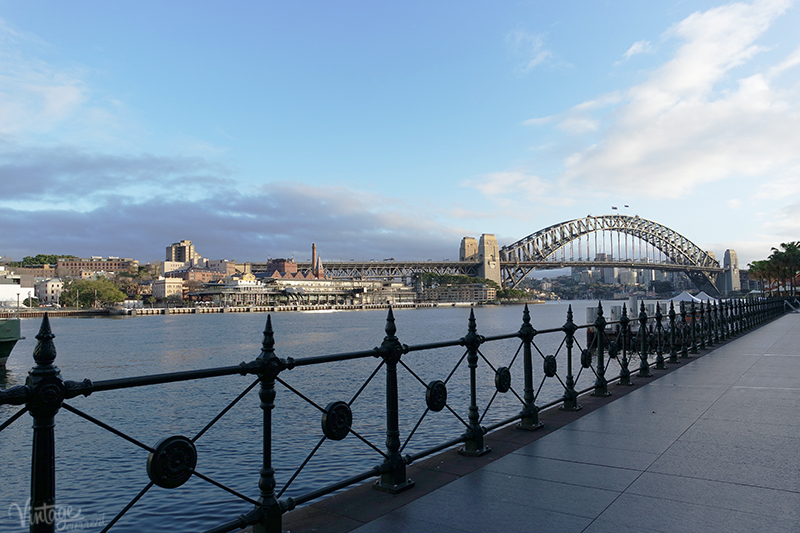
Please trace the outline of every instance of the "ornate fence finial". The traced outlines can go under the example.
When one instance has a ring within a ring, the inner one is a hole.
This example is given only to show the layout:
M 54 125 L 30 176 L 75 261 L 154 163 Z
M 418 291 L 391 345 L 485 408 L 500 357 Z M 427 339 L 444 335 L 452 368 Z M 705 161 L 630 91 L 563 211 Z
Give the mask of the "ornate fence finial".
M 386 322 L 385 331 L 387 338 L 394 337 L 397 331 L 395 323 L 395 319 L 393 315 L 392 307 L 389 307 Z M 471 319 L 474 320 L 474 315 Z
M 263 358 L 269 358 L 274 352 L 274 346 L 275 344 L 273 327 L 271 321 L 271 315 L 268 314 L 266 324 L 263 333 L 261 356 Z
M 33 353 L 33 357 L 38 366 L 45 366 L 52 365 L 57 355 L 55 346 L 53 340 L 55 336 L 52 332 L 49 321 L 48 313 L 44 313 L 39 332 L 35 337 L 38 341 Z

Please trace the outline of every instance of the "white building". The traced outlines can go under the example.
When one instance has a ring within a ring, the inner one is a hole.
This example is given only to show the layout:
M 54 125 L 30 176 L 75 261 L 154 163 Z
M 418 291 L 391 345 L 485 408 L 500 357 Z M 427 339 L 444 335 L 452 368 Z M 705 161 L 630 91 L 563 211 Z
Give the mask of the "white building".
M 152 295 L 158 300 L 163 300 L 175 294 L 177 294 L 182 297 L 183 295 L 183 280 L 180 278 L 163 278 L 163 277 L 153 281 L 152 286 Z
M 37 298 L 40 305 L 51 305 L 58 304 L 63 290 L 63 281 L 59 278 L 49 278 L 35 283 L 35 297 Z
M 13 272 L 6 270 L 4 266 L 0 266 L 0 307 L 9 307 L 14 308 L 21 304 L 26 298 L 34 296 L 34 287 L 30 286 L 22 285 L 21 280 L 21 276 L 13 274 Z

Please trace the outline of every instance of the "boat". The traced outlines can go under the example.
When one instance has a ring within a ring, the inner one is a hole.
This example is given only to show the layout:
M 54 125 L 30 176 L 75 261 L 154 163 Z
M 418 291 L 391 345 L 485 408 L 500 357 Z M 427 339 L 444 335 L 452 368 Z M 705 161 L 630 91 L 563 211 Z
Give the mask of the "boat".
M 6 319 L 0 319 L 0 368 L 5 368 L 7 359 L 18 340 L 21 340 L 25 338 L 20 335 L 20 318 L 8 318 Z

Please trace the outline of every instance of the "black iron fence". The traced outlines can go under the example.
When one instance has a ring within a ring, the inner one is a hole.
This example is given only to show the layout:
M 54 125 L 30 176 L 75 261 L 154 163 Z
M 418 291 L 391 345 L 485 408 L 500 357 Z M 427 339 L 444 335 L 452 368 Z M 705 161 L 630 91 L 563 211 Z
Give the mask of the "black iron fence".
M 657 306 L 649 317 L 643 302 L 638 311 L 623 307 L 619 320 L 607 321 L 599 304 L 594 323 L 577 326 L 570 306 L 563 327 L 536 331 L 526 305 L 519 330 L 502 335 L 480 336 L 474 313 L 470 311 L 466 336 L 452 340 L 416 345 L 401 344 L 390 308 L 382 344 L 371 350 L 298 358 L 277 356 L 271 317 L 267 316 L 260 355 L 253 360 L 233 366 L 97 381 L 64 381 L 55 365 L 56 351 L 48 316 L 43 317 L 33 356 L 35 363 L 24 385 L 0 391 L 0 404 L 24 406 L 0 425 L 0 432 L 28 412 L 33 417 L 33 440 L 31 466 L 30 525 L 31 532 L 51 532 L 56 530 L 55 419 L 62 408 L 147 451 L 146 470 L 149 481 L 102 529 L 108 532 L 154 486 L 174 490 L 195 476 L 252 505 L 252 510 L 208 531 L 222 533 L 253 525 L 255 532 L 281 532 L 282 516 L 302 504 L 375 477 L 374 488 L 394 494 L 414 487 L 414 481 L 407 476 L 406 467 L 416 460 L 458 445 L 462 454 L 478 456 L 490 452 L 483 439 L 488 432 L 516 422 L 519 429 L 534 430 L 540 427 L 539 411 L 559 405 L 561 409 L 578 411 L 580 394 L 609 395 L 608 382 L 618 380 L 619 385 L 631 384 L 631 362 L 638 358 L 638 377 L 648 377 L 668 364 L 678 364 L 695 354 L 784 314 L 784 300 L 745 301 L 741 300 Z M 152 447 L 67 402 L 78 397 L 128 388 L 235 375 L 256 377 L 193 438 L 180 435 L 167 436 Z M 258 385 L 263 424 L 262 468 L 252 496 L 240 493 L 200 472 L 195 442 Z M 273 465 L 273 411 L 278 387 L 308 403 L 320 412 L 321 437 L 297 469 L 287 480 L 278 480 Z M 361 473 L 342 473 L 338 481 L 294 497 L 282 497 L 325 441 L 340 441 L 348 437 L 360 440 L 373 450 L 379 464 Z M 317 402 L 290 382 L 289 376 L 307 366 L 376 358 L 375 368 L 347 401 Z M 354 427 L 351 405 L 382 370 L 385 383 L 385 443 L 381 448 Z M 438 413 L 455 418 L 464 430 L 437 444 L 404 455 L 424 418 Z M 462 351 L 455 364 L 441 380 L 424 381 L 406 361 L 420 353 L 435 357 L 439 350 L 456 347 Z M 400 429 L 399 369 L 403 377 L 417 384 L 425 406 L 412 426 Z M 468 407 L 461 411 L 447 399 L 452 377 L 459 371 L 468 373 Z M 483 425 L 498 395 L 512 394 L 520 405 L 517 413 Z M 545 382 L 556 383 L 561 396 L 552 402 L 540 401 Z M 522 390 L 515 390 L 511 376 L 522 366 Z M 504 346 L 500 359 L 485 356 L 491 346 Z M 493 375 L 492 383 L 476 378 L 479 366 Z M 478 405 L 478 390 L 492 389 L 484 405 Z M 515 342 L 515 350 L 506 350 L 509 341 Z M 545 337 L 556 342 L 543 343 Z

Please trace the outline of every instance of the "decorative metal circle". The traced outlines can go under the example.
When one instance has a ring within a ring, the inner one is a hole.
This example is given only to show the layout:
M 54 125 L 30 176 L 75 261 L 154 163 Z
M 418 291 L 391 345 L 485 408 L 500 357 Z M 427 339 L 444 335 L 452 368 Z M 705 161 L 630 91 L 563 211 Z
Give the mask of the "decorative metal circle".
M 502 393 L 506 393 L 511 387 L 511 375 L 510 370 L 506 367 L 501 367 L 496 370 L 495 381 L 495 385 L 498 392 Z
M 616 358 L 619 352 L 619 350 L 616 341 L 611 341 L 609 344 L 608 350 L 608 354 L 610 358 Z
M 149 454 L 147 462 L 147 472 L 151 481 L 161 487 L 171 489 L 183 485 L 191 476 L 197 462 L 197 454 L 195 446 L 191 440 L 182 436 L 173 436 L 161 440 L 156 446 L 154 451 Z
M 592 353 L 590 349 L 584 349 L 581 354 L 581 366 L 584 368 L 590 368 L 592 360 Z
M 543 367 L 544 374 L 548 377 L 555 377 L 557 370 L 557 363 L 555 355 L 549 355 L 544 358 Z
M 328 404 L 322 416 L 322 429 L 325 436 L 329 439 L 336 441 L 343 440 L 349 433 L 353 418 L 351 408 L 346 402 L 340 401 L 336 401 Z
M 64 397 L 62 387 L 55 383 L 48 383 L 39 389 L 38 392 L 40 400 L 45 404 L 58 404 L 63 401 Z
M 436 380 L 429 383 L 426 392 L 426 404 L 431 411 L 438 412 L 445 408 L 447 397 L 447 391 L 445 383 L 439 380 Z

